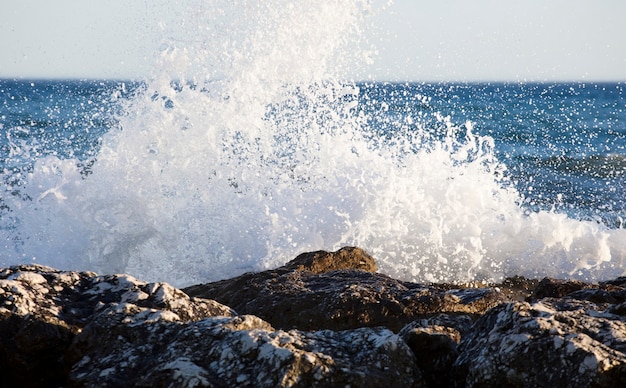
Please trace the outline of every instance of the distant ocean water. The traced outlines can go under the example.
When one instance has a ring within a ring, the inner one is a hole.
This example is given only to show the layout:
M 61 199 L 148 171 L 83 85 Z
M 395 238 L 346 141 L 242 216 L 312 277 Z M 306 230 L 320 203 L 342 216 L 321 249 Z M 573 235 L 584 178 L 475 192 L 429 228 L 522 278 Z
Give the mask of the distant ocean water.
M 191 36 L 166 40 L 153 75 L 140 82 L 0 80 L 0 267 L 20 263 L 39 263 L 66 269 L 129 273 L 148 281 L 164 280 L 178 286 L 220 279 L 284 264 L 301 252 L 353 245 L 366 249 L 376 258 L 381 272 L 409 281 L 439 281 L 498 280 L 507 275 L 545 276 L 597 280 L 626 274 L 626 103 L 624 83 L 348 83 L 329 66 L 330 58 L 360 56 L 339 43 L 351 42 L 363 15 L 361 1 L 348 1 L 321 8 L 304 2 L 282 6 L 246 3 L 249 13 L 222 3 L 223 14 L 200 2 L 186 19 Z M 228 29 L 224 29 L 223 13 L 228 15 Z
M 245 187 L 248 160 L 237 161 L 235 169 L 227 165 L 233 157 L 252 158 L 244 153 L 261 151 L 235 133 L 228 144 L 222 140 L 219 146 L 232 155 L 219 157 L 219 163 L 208 163 L 200 177 L 186 171 L 184 165 L 205 159 L 182 140 L 166 132 L 142 143 L 141 131 L 150 132 L 149 121 L 144 128 L 122 128 L 129 115 L 123 108 L 143 94 L 160 107 L 166 118 L 151 117 L 156 125 L 167 125 L 175 109 L 171 100 L 158 97 L 143 84 L 111 81 L 0 81 L 2 201 L 2 266 L 27 261 L 69 267 L 122 271 L 132 269 L 132 258 L 149 243 L 170 244 L 175 252 L 181 243 L 193 254 L 199 249 L 206 257 L 188 256 L 180 259 L 202 267 L 219 266 L 206 279 L 230 276 L 243 270 L 262 268 L 257 264 L 269 259 L 266 244 L 282 232 L 280 223 L 291 236 L 278 238 L 279 250 L 331 249 L 344 243 L 357 243 L 382 255 L 393 250 L 406 261 L 441 261 L 458 249 L 465 249 L 467 262 L 477 253 L 501 267 L 504 257 L 490 257 L 485 248 L 492 233 L 480 217 L 505 218 L 511 207 L 519 209 L 520 218 L 514 228 L 525 228 L 531 253 L 536 233 L 562 233 L 575 235 L 586 222 L 592 228 L 579 250 L 592 249 L 592 257 L 604 234 L 622 233 L 626 212 L 626 103 L 623 83 L 470 84 L 372 83 L 351 85 L 344 99 L 349 100 L 350 116 L 358 118 L 366 147 L 384 154 L 381 170 L 372 179 L 373 188 L 360 188 L 369 183 L 366 176 L 358 185 L 328 185 L 301 204 L 302 192 L 288 201 L 295 209 L 261 212 L 246 220 L 247 199 L 242 200 L 243 216 L 236 202 L 225 201 L 224 213 L 206 211 L 200 194 L 187 192 L 201 190 L 204 195 L 246 196 L 242 190 L 260 190 L 253 195 L 268 198 L 265 207 L 282 207 L 261 191 L 302 185 L 298 191 L 305 192 L 328 178 L 314 170 L 327 172 L 348 167 L 356 169 L 342 179 L 360 179 L 378 168 L 371 157 L 347 166 L 331 159 L 346 156 L 331 149 L 319 154 L 320 143 L 297 132 L 309 129 L 290 107 L 286 131 L 273 140 L 289 146 L 269 150 L 270 164 L 284 172 L 286 176 L 270 175 Z M 111 166 L 97 169 L 105 138 L 119 131 L 138 131 L 139 148 L 123 149 Z M 482 272 L 469 265 L 432 265 L 432 274 L 415 273 L 414 280 L 464 280 L 464 272 L 480 277 Z M 158 163 L 177 162 L 176 150 L 185 153 L 180 173 L 189 177 L 171 183 L 153 172 L 153 158 L 170 146 L 173 152 Z M 390 206 L 372 221 L 358 212 L 347 215 L 356 204 L 341 208 L 354 194 L 372 202 L 398 201 L 399 207 Z M 191 232 L 185 221 L 195 223 L 194 228 L 225 232 L 219 247 L 207 235 L 204 240 L 173 239 L 163 233 L 183 234 Z M 300 207 L 317 206 L 321 218 L 313 222 L 319 236 L 308 239 L 295 235 L 309 223 Z M 374 225 L 363 243 L 354 237 L 327 242 L 328 236 L 345 234 L 360 222 Z M 168 225 L 168 218 L 148 214 L 150 206 L 165 210 L 169 205 L 180 206 L 175 216 L 188 218 Z M 525 225 L 522 219 L 543 212 L 554 220 L 550 229 L 539 232 L 540 225 Z M 167 267 L 172 251 L 150 252 L 159 258 L 145 256 L 135 270 L 140 275 L 147 260 L 158 260 Z M 543 275 L 542 258 L 534 258 L 530 268 L 521 263 L 512 271 Z M 127 170 L 120 176 L 110 176 L 83 192 L 81 186 L 89 185 L 95 174 L 116 174 L 117 169 Z M 403 161 L 409 152 L 419 155 L 420 170 L 413 172 Z M 319 121 L 316 131 L 325 131 L 325 120 L 337 120 L 298 106 Z M 240 245 L 250 245 L 244 258 L 222 256 Z M 131 202 L 143 202 L 143 190 L 162 190 L 157 199 L 146 193 L 141 215 Z M 421 252 L 413 234 L 425 234 L 431 247 Z M 339 144 L 350 148 L 352 139 L 343 139 L 344 134 L 330 134 L 330 143 L 336 136 Z M 327 164 L 298 175 L 298 164 Z M 210 185 L 211 176 L 224 180 L 230 191 Z M 388 185 L 406 193 L 377 192 L 376 185 Z M 623 255 L 626 243 L 622 239 L 615 244 L 613 256 Z M 467 242 L 465 233 L 478 235 L 481 249 Z M 378 232 L 397 241 L 376 244 Z M 518 245 L 517 235 L 498 244 Z M 95 213 L 75 214 L 85 207 L 99 209 Z M 576 277 L 557 268 L 544 272 Z M 445 183 L 454 179 L 466 179 L 457 187 Z M 323 232 L 324 217 L 335 224 Z M 443 182 L 429 174 L 449 175 Z M 492 192 L 483 193 L 486 178 Z M 554 253 L 544 253 L 546 261 L 553 260 Z M 393 267 L 396 259 L 391 257 L 385 265 Z M 358 150 L 349 149 L 349 154 L 358 158 Z M 514 193 L 510 198 L 501 198 L 503 192 Z M 127 256 L 120 264 L 114 256 Z M 204 244 L 214 248 L 206 253 Z M 621 263 L 614 275 L 622 273 Z M 388 159 L 397 167 L 386 166 Z M 405 243 L 406 251 L 396 250 Z M 498 232 L 492 238 L 502 240 Z
M 614 228 L 622 227 L 626 216 L 626 83 L 547 83 L 467 83 L 373 84 L 367 88 L 367 99 L 390 99 L 388 113 L 378 117 L 380 127 L 393 132 L 393 125 L 384 127 L 390 116 L 396 115 L 403 120 L 414 115 L 419 120 L 435 112 L 449 117 L 458 126 L 470 120 L 476 134 L 493 138 L 495 155 L 508 169 L 507 175 L 522 196 L 524 207 L 530 210 L 555 210 L 579 219 L 595 220 Z M 417 94 L 427 99 L 427 103 L 421 104 L 414 99 Z M 431 118 L 431 125 L 437 125 Z

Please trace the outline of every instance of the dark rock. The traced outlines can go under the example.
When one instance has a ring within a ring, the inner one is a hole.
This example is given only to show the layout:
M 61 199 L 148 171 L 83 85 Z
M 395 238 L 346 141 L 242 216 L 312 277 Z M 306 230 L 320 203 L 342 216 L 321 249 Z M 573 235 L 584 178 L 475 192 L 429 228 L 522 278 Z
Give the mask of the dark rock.
M 422 386 L 422 381 L 412 352 L 401 338 L 388 329 L 381 327 L 339 332 L 332 331 L 308 332 L 294 330 L 287 332 L 274 330 L 270 324 L 254 316 L 236 316 L 232 309 L 211 300 L 192 298 L 165 283 L 145 283 L 126 275 L 97 276 L 93 273 L 60 271 L 50 268 L 32 265 L 0 269 L 0 368 L 3 372 L 3 384 L 9 386 L 343 386 L 347 385 L 373 387 L 392 382 L 405 386 Z
M 189 295 L 164 283 L 145 283 L 127 275 L 99 276 L 90 272 L 70 272 L 30 264 L 0 269 L 0 369 L 3 379 L 0 386 L 406 386 L 524 386 L 626 386 L 626 277 L 596 284 L 550 279 L 537 280 L 514 277 L 489 287 L 479 283 L 465 286 L 451 284 L 429 285 L 400 281 L 375 272 L 374 260 L 359 248 L 345 248 L 339 251 L 304 253 L 286 265 L 276 269 L 184 289 Z
M 402 330 L 418 327 L 441 326 L 451 328 L 459 332 L 462 337 L 465 334 L 470 331 L 474 323 L 474 319 L 468 315 L 458 314 L 444 314 L 446 313 L 436 315 L 426 318 L 414 321 L 405 326 Z
M 596 288 L 585 288 L 568 294 L 564 297 L 568 298 L 580 300 L 586 300 L 598 304 L 614 304 L 619 302 L 618 298 L 615 297 L 613 293 L 602 289 Z
M 377 268 L 374 259 L 362 249 L 357 247 L 344 247 L 335 252 L 319 251 L 301 254 L 284 266 L 287 270 L 309 271 L 315 274 L 320 274 L 336 270 L 351 269 L 360 270 L 368 272 L 376 272 Z
M 66 325 L 49 321 L 44 317 L 12 315 L 9 311 L 0 309 L 0 371 L 2 371 L 2 382 L 0 386 L 13 387 L 38 386 L 64 386 L 66 378 L 63 361 L 64 351 L 71 342 L 74 334 L 73 330 Z
M 626 301 L 621 303 L 608 306 L 607 311 L 607 313 L 613 314 L 621 316 L 626 317 Z
M 415 354 L 417 366 L 421 372 L 424 380 L 429 387 L 449 387 L 452 383 L 450 371 L 458 355 L 457 348 L 463 334 L 469 330 L 473 322 L 470 317 L 462 315 L 447 315 L 443 314 L 432 318 L 415 321 L 404 327 L 399 334 Z
M 170 315 L 161 315 L 156 311 L 127 304 L 119 304 L 99 313 L 85 330 L 76 337 L 70 352 L 73 365 L 70 376 L 73 384 L 80 386 L 196 386 L 285 387 L 289 386 L 316 387 L 342 386 L 378 387 L 390 384 L 409 387 L 422 385 L 413 354 L 401 338 L 385 328 L 367 328 L 344 332 L 324 331 L 315 332 L 289 331 L 275 331 L 269 324 L 254 316 L 210 318 L 188 323 L 179 322 Z
M 441 313 L 453 313 L 477 316 L 508 299 L 494 287 L 459 289 L 448 286 L 424 285 L 396 280 L 382 274 L 367 272 L 356 269 L 333 270 L 325 273 L 315 273 L 308 270 L 293 270 L 303 265 L 299 263 L 259 273 L 248 273 L 232 279 L 189 287 L 182 290 L 193 296 L 212 299 L 229 306 L 243 314 L 253 314 L 269 322 L 275 327 L 286 330 L 296 328 L 303 330 L 344 330 L 362 327 L 386 326 L 396 332 L 412 321 Z M 333 255 L 316 252 L 313 257 L 338 257 L 340 250 Z M 361 267 L 360 260 L 351 260 L 357 267 Z
M 535 279 L 530 279 L 520 276 L 516 276 L 510 277 L 504 279 L 502 283 L 493 287 L 498 287 L 503 293 L 506 296 L 513 301 L 524 301 L 529 298 L 537 287 L 539 281 Z
M 601 286 L 605 287 L 614 286 L 618 287 L 622 289 L 626 288 L 626 276 L 622 276 L 615 279 L 610 280 L 606 281 L 600 283 Z
M 598 284 L 587 283 L 579 281 L 545 278 L 540 281 L 535 289 L 527 300 L 530 302 L 540 300 L 544 298 L 568 298 L 582 300 L 587 300 L 599 304 L 617 304 L 626 302 L 626 278 L 622 277 L 614 280 L 602 282 Z
M 589 386 L 608 387 L 623 386 L 626 381 L 626 323 L 623 317 L 606 312 L 591 302 L 571 299 L 567 300 L 547 299 L 531 304 L 520 302 L 503 304 L 489 311 L 475 323 L 470 333 L 463 337 L 458 349 L 459 355 L 455 363 L 457 385 L 464 386 L 499 387 L 505 386 L 518 387 L 553 386 L 557 387 L 574 386 Z
M 570 280 L 565 280 L 550 278 L 544 278 L 539 282 L 529 298 L 530 301 L 535 301 L 544 298 L 550 297 L 559 298 L 579 290 L 594 287 L 591 285 L 582 281 Z
M 214 301 L 191 298 L 184 293 L 164 283 L 145 283 L 126 275 L 98 276 L 94 273 L 62 271 L 38 265 L 21 265 L 0 270 L 0 370 L 4 371 L 3 382 L 10 386 L 64 385 L 68 366 L 64 359 L 64 354 L 74 338 L 91 319 L 94 313 L 112 303 L 129 302 L 143 307 L 163 310 L 187 320 L 198 320 L 209 316 L 224 315 L 231 316 L 235 314 L 233 310 Z

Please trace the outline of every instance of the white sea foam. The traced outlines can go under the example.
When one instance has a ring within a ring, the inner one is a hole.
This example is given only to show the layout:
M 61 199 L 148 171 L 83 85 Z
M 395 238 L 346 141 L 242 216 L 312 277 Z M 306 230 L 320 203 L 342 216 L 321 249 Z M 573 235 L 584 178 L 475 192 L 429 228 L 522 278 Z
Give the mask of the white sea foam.
M 345 245 L 359 245 L 377 257 L 380 271 L 405 280 L 438 281 L 497 280 L 504 275 L 559 276 L 595 279 L 622 275 L 626 256 L 626 232 L 548 212 L 530 213 L 521 208 L 519 194 L 506 183 L 505 168 L 495 159 L 492 139 L 473 135 L 470 122 L 458 128 L 441 114 L 435 129 L 413 119 L 398 119 L 393 136 L 380 137 L 369 125 L 368 115 L 385 114 L 382 102 L 361 100 L 357 86 L 344 80 L 348 64 L 368 55 L 355 44 L 370 7 L 363 1 L 278 1 L 264 2 L 199 2 L 187 5 L 186 34 L 166 35 L 161 57 L 145 89 L 126 105 L 118 127 L 105 136 L 91 174 L 86 178 L 76 169 L 76 161 L 47 157 L 38 161 L 23 190 L 33 201 L 6 200 L 19 222 L 15 229 L 2 231 L 6 247 L 0 255 L 2 264 L 33 261 L 68 269 L 89 269 L 105 273 L 127 272 L 146 281 L 166 281 L 179 286 L 225 278 L 247 271 L 275 267 L 308 250 L 335 249 Z

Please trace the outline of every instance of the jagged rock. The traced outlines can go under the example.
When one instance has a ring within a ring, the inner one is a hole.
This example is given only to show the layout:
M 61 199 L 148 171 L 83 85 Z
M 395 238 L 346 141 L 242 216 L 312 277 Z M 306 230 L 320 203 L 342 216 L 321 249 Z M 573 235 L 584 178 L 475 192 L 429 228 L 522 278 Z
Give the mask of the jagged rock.
M 622 289 L 626 288 L 626 276 L 622 276 L 615 279 L 610 280 L 599 283 L 601 284 L 599 285 L 606 288 L 617 287 L 620 289 Z
M 391 381 L 406 386 L 421 386 L 421 381 L 413 354 L 401 338 L 386 328 L 370 328 L 344 332 L 324 331 L 310 333 L 299 331 L 276 331 L 269 324 L 254 316 L 236 316 L 233 310 L 214 301 L 194 298 L 164 283 L 145 283 L 126 275 L 99 276 L 89 272 L 71 272 L 33 265 L 25 265 L 0 270 L 0 368 L 3 372 L 3 384 L 10 386 L 247 386 L 379 386 Z
M 497 285 L 426 285 L 399 281 L 373 271 L 376 263 L 359 248 L 345 248 L 337 252 L 316 252 L 302 255 L 281 268 L 185 289 L 191 296 L 164 283 L 145 283 L 127 275 L 99 276 L 95 273 L 63 271 L 32 264 L 0 269 L 0 368 L 3 386 L 416 386 L 626 386 L 626 277 L 596 284 L 548 279 L 538 281 L 514 276 Z M 241 313 L 258 315 L 237 315 L 231 306 Z
M 543 278 L 537 285 L 529 299 L 532 300 L 538 300 L 543 298 L 552 297 L 558 298 L 579 290 L 593 287 L 591 284 L 575 280 L 565 280 L 550 278 Z
M 530 279 L 520 276 L 514 276 L 503 279 L 502 283 L 494 286 L 498 288 L 512 301 L 525 301 L 530 298 L 535 289 L 536 289 L 539 282 L 537 279 Z
M 540 300 L 546 298 L 567 298 L 572 299 L 585 300 L 604 305 L 613 304 L 618 304 L 626 302 L 626 277 L 620 277 L 620 278 L 595 284 L 579 281 L 545 278 L 540 281 L 527 299 L 531 302 Z
M 607 387 L 624 386 L 626 381 L 626 321 L 623 316 L 611 314 L 591 302 L 572 299 L 559 299 L 549 298 L 532 304 L 521 302 L 503 304 L 490 310 L 474 324 L 471 331 L 463 338 L 458 348 L 459 354 L 455 364 L 457 382 L 459 386 L 499 387 L 505 386 L 522 387 L 549 386 L 561 387 L 572 386 L 588 386 Z
M 468 315 L 460 314 L 444 314 L 446 313 L 436 315 L 426 318 L 414 321 L 405 326 L 400 333 L 401 335 L 404 331 L 419 327 L 423 328 L 431 326 L 441 326 L 453 329 L 462 336 L 471 330 L 474 323 L 474 319 Z
M 441 313 L 455 313 L 479 316 L 492 307 L 509 300 L 498 289 L 490 287 L 461 289 L 448 286 L 426 285 L 396 280 L 385 275 L 357 270 L 361 267 L 360 260 L 352 260 L 357 268 L 338 270 L 320 273 L 296 269 L 304 267 L 300 261 L 272 270 L 256 273 L 248 273 L 232 279 L 189 287 L 182 289 L 190 295 L 215 300 L 231 307 L 243 314 L 252 314 L 260 317 L 279 329 L 319 330 L 323 329 L 344 330 L 362 327 L 386 326 L 396 332 L 412 321 Z M 339 257 L 341 250 L 333 254 L 313 253 L 315 257 Z
M 377 272 L 376 264 L 374 259 L 362 249 L 357 247 L 344 247 L 335 252 L 319 251 L 299 254 L 296 258 L 289 262 L 284 267 L 289 270 L 309 271 L 315 274 L 319 274 L 337 270 L 349 269 L 362 270 L 368 272 Z
M 457 347 L 463 335 L 471 328 L 473 321 L 468 315 L 452 315 L 442 314 L 437 316 L 412 322 L 403 328 L 399 334 L 413 351 L 416 358 L 417 365 L 428 387 L 449 387 L 452 383 L 450 371 L 458 355 Z
M 314 387 L 339 386 L 378 387 L 390 384 L 409 387 L 423 385 L 412 352 L 400 337 L 385 328 L 368 328 L 341 332 L 329 331 L 307 332 L 294 330 L 287 332 L 274 330 L 269 324 L 254 316 L 207 318 L 197 322 L 181 323 L 167 315 L 162 315 L 152 310 L 127 304 L 119 304 L 99 313 L 93 320 L 76 338 L 69 353 L 73 366 L 70 374 L 72 383 L 79 386 L 166 386 L 173 387 L 194 386 L 287 387 L 291 386 Z
M 64 353 L 74 338 L 90 320 L 93 314 L 113 303 L 129 302 L 143 307 L 156 309 L 175 315 L 184 320 L 198 320 L 209 316 L 236 315 L 233 310 L 214 301 L 193 298 L 165 283 L 145 283 L 126 275 L 98 276 L 94 273 L 62 271 L 38 265 L 21 265 L 0 270 L 0 370 L 4 371 L 2 380 L 10 386 L 63 385 L 67 367 L 64 362 Z

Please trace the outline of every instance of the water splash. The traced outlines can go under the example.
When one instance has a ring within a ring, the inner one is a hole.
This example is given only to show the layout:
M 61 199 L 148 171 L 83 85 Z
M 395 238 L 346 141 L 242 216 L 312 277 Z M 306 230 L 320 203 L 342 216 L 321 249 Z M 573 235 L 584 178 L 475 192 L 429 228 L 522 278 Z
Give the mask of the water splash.
M 219 279 L 281 265 L 303 251 L 359 245 L 376 256 L 381 272 L 406 280 L 439 281 L 496 280 L 506 274 L 599 278 L 621 274 L 626 254 L 626 232 L 548 212 L 530 213 L 519 205 L 523 201 L 506 179 L 506 167 L 495 158 L 492 138 L 474 135 L 470 121 L 459 127 L 438 112 L 424 121 L 413 111 L 395 118 L 387 113 L 389 101 L 365 98 L 357 84 L 345 81 L 351 63 L 367 60 L 366 43 L 358 43 L 370 5 L 364 1 L 277 1 L 254 4 L 245 1 L 199 2 L 184 6 L 185 31 L 167 32 L 155 73 L 142 90 L 123 107 L 118 126 L 104 135 L 100 150 L 86 179 L 74 160 L 50 156 L 39 159 L 22 190 L 32 201 L 14 200 L 9 204 L 18 221 L 4 240 L 13 240 L 1 257 L 3 263 L 32 260 L 65 268 L 129 273 L 147 280 L 165 280 L 179 286 Z M 428 105 L 427 97 L 416 95 L 408 97 Z M 384 115 L 384 129 L 372 123 Z

